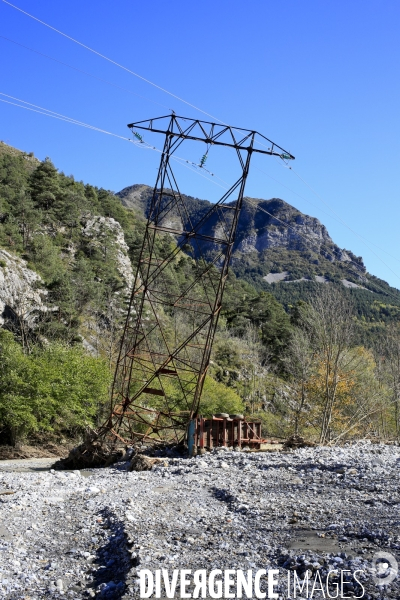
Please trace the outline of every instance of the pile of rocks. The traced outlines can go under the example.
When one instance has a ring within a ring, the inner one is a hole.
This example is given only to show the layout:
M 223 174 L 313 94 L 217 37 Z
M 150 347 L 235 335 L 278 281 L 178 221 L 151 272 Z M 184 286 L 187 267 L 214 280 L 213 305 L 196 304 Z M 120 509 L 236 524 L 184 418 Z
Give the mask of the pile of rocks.
M 154 463 L 151 470 L 128 471 L 128 463 L 119 463 L 110 468 L 79 472 L 40 471 L 20 474 L 3 471 L 0 462 L 0 597 L 11 600 L 49 598 L 139 598 L 138 578 L 140 569 L 192 569 L 236 569 L 279 569 L 279 598 L 288 599 L 287 578 L 295 573 L 300 581 L 318 576 L 324 582 L 329 571 L 348 571 L 344 583 L 344 596 L 361 598 L 400 598 L 400 582 L 397 576 L 386 587 L 377 585 L 374 557 L 379 552 L 387 552 L 400 562 L 400 497 L 398 485 L 400 451 L 399 447 L 360 443 L 337 448 L 302 448 L 286 453 L 240 452 L 222 449 L 191 459 L 174 457 Z M 314 591 L 311 598 L 323 598 L 323 592 Z M 307 598 L 297 591 L 297 598 Z

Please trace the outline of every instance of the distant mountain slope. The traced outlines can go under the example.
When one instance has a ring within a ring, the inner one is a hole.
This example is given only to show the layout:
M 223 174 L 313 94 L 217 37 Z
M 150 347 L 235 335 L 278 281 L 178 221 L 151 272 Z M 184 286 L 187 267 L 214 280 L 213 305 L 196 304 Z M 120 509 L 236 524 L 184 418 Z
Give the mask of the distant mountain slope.
M 260 291 L 264 290 L 272 293 L 287 309 L 299 300 L 306 300 L 318 284 L 336 282 L 352 300 L 357 314 L 369 322 L 381 322 L 399 318 L 400 292 L 379 278 L 367 273 L 362 257 L 357 257 L 349 250 L 339 248 L 333 241 L 324 225 L 316 218 L 304 214 L 281 199 L 274 198 L 269 200 L 245 198 L 239 222 L 232 260 L 232 268 L 236 276 L 252 284 Z M 153 190 L 148 185 L 138 184 L 126 188 L 117 194 L 123 205 L 147 217 Z M 213 205 L 208 201 L 185 195 L 185 201 L 191 221 L 197 222 Z M 185 229 L 178 211 L 168 214 L 168 226 Z M 205 234 L 214 234 L 213 222 L 211 221 Z
M 284 201 L 276 198 L 268 200 L 245 198 L 240 218 L 234 249 L 232 265 L 237 274 L 250 276 L 258 284 L 264 282 L 268 284 L 278 281 L 315 280 L 315 277 L 330 279 L 342 279 L 357 285 L 368 286 L 368 278 L 362 258 L 355 256 L 352 252 L 339 248 L 332 240 L 325 226 L 317 219 L 304 214 Z M 153 189 L 145 185 L 133 185 L 118 193 L 123 205 L 140 212 L 147 217 Z M 185 201 L 190 218 L 196 223 L 212 206 L 209 201 L 185 196 Z M 177 210 L 168 215 L 169 223 L 183 229 L 186 226 Z M 214 234 L 212 221 L 205 232 L 208 236 Z M 275 278 L 273 274 L 285 274 Z

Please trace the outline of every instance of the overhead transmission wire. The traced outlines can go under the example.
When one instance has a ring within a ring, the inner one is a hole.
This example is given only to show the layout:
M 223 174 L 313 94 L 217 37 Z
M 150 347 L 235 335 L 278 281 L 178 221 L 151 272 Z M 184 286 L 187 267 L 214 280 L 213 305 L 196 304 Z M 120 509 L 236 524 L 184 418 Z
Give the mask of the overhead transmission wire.
M 67 34 L 31 14 L 6 0 L 0 0 L 5 4 L 9 6 L 41 24 L 69 40 L 91 52 L 110 63 L 138 78 L 185 104 L 207 116 L 217 121 L 227 127 L 229 125 L 217 117 L 205 111 L 163 87 L 142 76 L 114 60 Z
M 305 235 L 300 233 L 284 221 L 283 221 L 262 207 L 254 200 L 248 197 L 245 197 L 245 200 L 256 208 L 256 210 L 263 212 L 281 224 L 294 232 L 294 233 L 308 242 L 313 241 L 313 240 Z M 374 287 L 379 290 L 386 295 L 391 297 L 398 302 L 399 300 L 395 295 L 376 283 L 372 282 Z M 325 249 L 326 254 L 335 260 L 337 260 L 337 258 L 332 252 L 328 245 L 321 243 L 320 247 Z M 345 262 L 349 262 L 359 268 L 359 264 L 351 259 Z M 358 277 L 360 275 L 359 271 L 351 271 L 352 274 Z M 220 178 L 216 177 L 227 185 L 230 185 Z M 212 183 L 216 184 L 215 180 L 210 180 Z M 365 290 L 370 291 L 366 287 Z M 363 289 L 361 285 L 359 288 Z
M 400 280 L 400 276 L 368 245 L 369 242 L 389 256 L 399 262 L 400 260 L 378 246 L 372 242 L 370 242 L 357 233 L 329 206 L 330 205 L 321 198 L 305 180 L 298 175 L 292 166 L 287 167 L 314 192 L 335 216 L 333 217 L 345 226 L 350 231 L 359 238 L 361 239 L 364 244 L 385 267 L 388 268 L 395 277 Z M 271 176 L 265 171 L 256 166 L 255 167 L 256 169 L 278 183 L 302 199 L 320 210 L 320 208 L 306 198 Z M 330 217 L 326 212 L 322 210 L 323 213 Z
M 400 260 L 378 246 L 374 243 L 367 240 L 362 236 L 353 230 L 330 206 L 301 176 L 297 173 L 291 165 L 285 166 L 296 175 L 328 208 L 335 216 L 336 220 L 343 224 L 346 228 L 363 241 L 365 245 L 374 255 L 379 260 L 400 280 L 400 276 L 378 255 L 374 251 L 368 244 L 369 242 L 389 256 L 399 262 Z M 257 170 L 266 175 L 296 195 L 312 205 L 317 206 L 299 194 L 280 182 L 258 167 L 254 166 Z M 255 140 L 255 143 L 269 149 L 267 146 L 258 140 Z M 282 162 L 285 163 L 282 157 L 281 158 Z M 327 214 L 324 210 L 324 214 Z
M 163 151 L 145 142 L 137 142 L 128 138 L 83 122 L 28 102 L 1 92 L 0 95 L 18 101 L 14 102 L 0 98 L 0 101 L 21 108 L 69 123 L 99 132 L 132 143 L 137 147 L 152 150 L 157 152 L 163 154 Z M 190 166 L 195 164 L 182 157 L 168 154 L 170 157 L 186 168 L 203 177 L 215 185 L 226 190 L 229 189 L 229 184 L 218 176 L 214 176 L 226 185 L 218 184 L 214 179 L 211 179 Z M 286 227 L 294 231 L 300 237 L 309 242 L 311 239 L 298 232 L 287 223 L 278 218 L 261 206 L 254 200 L 247 197 L 244 199 L 254 206 L 258 210 L 265 213 Z M 398 300 L 394 295 L 375 283 L 373 283 L 374 287 L 380 290 L 386 295 Z M 320 246 L 326 249 L 326 253 L 336 260 L 335 256 L 327 245 L 321 243 Z M 349 262 L 359 268 L 359 265 L 350 259 Z M 354 271 L 353 274 L 359 277 L 359 273 Z M 24 104 L 17 104 L 19 102 Z
M 208 116 L 219 121 L 220 120 L 191 103 L 144 77 L 112 59 L 70 36 L 22 9 L 6 0 L 0 0 L 4 3 L 27 16 L 59 34 L 89 51 L 125 71 L 149 84 L 183 103 Z
M 300 233 L 284 221 L 283 221 L 262 207 L 254 200 L 246 196 L 244 200 L 251 204 L 258 210 L 268 215 L 272 218 L 280 223 L 285 227 L 293 231 L 294 233 L 308 242 L 313 241 L 308 237 Z M 399 300 L 395 295 L 385 289 L 374 282 L 373 281 L 373 286 L 377 289 L 381 290 L 385 295 L 390 296 L 397 301 Z M 325 249 L 326 254 L 335 260 L 337 260 L 337 258 L 332 252 L 328 245 L 321 243 L 320 247 Z M 345 262 L 349 262 L 359 268 L 359 264 L 350 259 Z M 215 177 L 224 183 L 229 187 L 229 183 L 218 177 L 216 175 Z M 359 271 L 351 271 L 352 274 L 359 277 Z M 208 180 L 217 185 L 218 185 L 214 180 Z M 223 189 L 229 189 L 227 186 Z M 358 287 L 362 289 L 362 285 Z M 366 289 L 367 291 L 371 291 Z
M 301 234 L 293 228 L 288 224 L 278 218 L 270 213 L 265 209 L 258 204 L 252 199 L 246 196 L 246 200 L 262 212 L 266 213 L 268 215 L 293 231 L 298 235 L 307 241 L 310 241 L 310 239 Z M 335 260 L 337 260 L 334 254 L 333 255 L 328 246 L 324 244 L 321 244 L 321 247 L 323 247 L 327 250 L 327 254 Z M 373 285 L 385 293 L 390 295 L 397 300 L 394 295 L 389 293 L 380 286 L 374 283 Z M 357 267 L 360 266 L 354 261 L 350 259 L 345 262 L 350 262 Z M 227 182 L 217 176 L 214 176 L 218 179 L 227 185 L 229 185 Z M 353 272 L 353 274 L 359 276 L 359 272 Z M 396 276 L 400 278 L 396 273 L 392 271 Z M 269 176 L 270 175 L 262 171 L 264 173 Z M 279 181 L 272 178 L 279 183 Z M 215 181 L 209 180 L 215 183 Z
M 332 208 L 312 187 L 312 186 L 305 181 L 290 164 L 285 168 L 287 168 L 291 171 L 323 202 L 335 217 L 333 217 L 346 227 L 350 231 L 360 239 L 362 240 L 365 245 L 374 255 L 379 260 L 400 280 L 400 276 L 396 272 L 392 270 L 380 256 L 376 254 L 372 248 L 367 244 L 370 243 L 380 250 L 398 262 L 400 261 L 397 257 L 395 257 L 379 246 L 363 237 L 351 228 Z M 316 206 L 311 202 L 296 192 L 295 192 L 277 180 L 273 178 L 267 173 L 258 167 L 256 166 L 255 168 L 277 182 L 279 184 L 285 187 L 290 191 L 307 202 L 309 202 L 312 206 Z M 254 142 L 266 148 L 268 147 L 258 140 Z M 327 214 L 324 210 L 324 214 Z
M 295 229 L 288 224 L 277 217 L 262 207 L 256 204 L 256 202 L 249 198 L 245 198 L 259 210 L 265 213 L 289 229 L 293 231 L 297 235 L 309 242 L 313 240 L 300 233 Z M 399 300 L 395 295 L 385 289 L 374 282 L 372 282 L 374 287 L 382 291 L 385 295 L 390 296 L 398 302 Z M 335 260 L 338 260 L 326 244 L 320 244 L 320 247 L 325 248 L 327 254 Z M 358 267 L 360 266 L 354 261 L 350 259 L 351 260 L 345 261 L 351 263 Z M 352 271 L 352 274 L 359 277 L 359 272 L 355 271 Z M 373 291 L 366 288 L 364 289 L 368 291 Z M 362 289 L 364 286 L 357 286 Z
M 313 189 L 311 185 L 306 182 L 296 171 L 293 167 L 290 167 L 291 171 L 311 190 L 313 194 L 321 200 L 336 217 L 341 223 L 345 226 L 355 235 L 365 242 L 371 243 L 380 250 L 392 258 L 399 262 L 400 262 L 400 259 L 392 255 L 385 250 L 369 240 L 368 240 L 359 234 L 355 231 L 341 218 L 339 214 L 335 212 L 325 200 Z
M 292 227 L 287 223 L 283 221 L 262 207 L 254 200 L 246 196 L 245 200 L 254 206 L 258 210 L 268 215 L 280 223 L 284 226 L 293 231 L 295 234 L 304 239 L 308 242 L 312 241 L 312 240 Z M 389 295 L 397 301 L 399 300 L 395 295 L 389 292 L 374 282 L 373 281 L 373 285 L 378 289 L 382 291 L 385 295 Z M 332 252 L 328 245 L 321 243 L 320 247 L 325 248 L 326 254 L 335 260 L 337 260 L 336 256 Z M 351 263 L 357 267 L 360 267 L 356 262 L 351 259 L 347 261 Z M 352 271 L 352 274 L 359 277 L 359 272 L 355 271 Z M 228 185 L 228 183 L 223 180 L 219 179 Z
M 144 149 L 152 150 L 162 154 L 163 151 L 145 142 L 137 142 L 127 137 L 122 136 L 72 118 L 56 112 L 28 102 L 1 92 L 0 95 L 10 99 L 10 100 L 6 100 L 0 97 L 0 102 L 6 103 L 33 112 L 59 120 L 76 125 L 114 137 L 121 139 Z M 186 168 L 196 173 L 216 185 L 225 189 L 225 187 L 211 179 L 196 169 L 192 168 L 192 165 L 197 166 L 193 162 L 181 157 L 169 154 L 168 156 Z M 11 99 L 17 101 L 13 103 Z M 23 104 L 18 104 L 19 102 Z
M 353 230 L 351 226 L 342 219 L 324 199 L 313 189 L 311 185 L 306 182 L 296 171 L 291 165 L 287 165 L 286 169 L 287 168 L 295 174 L 295 176 L 299 178 L 323 203 L 331 212 L 334 216 L 334 218 L 342 224 L 351 232 L 359 238 L 364 244 L 374 255 L 379 260 L 400 280 L 400 276 L 377 254 L 368 244 L 372 244 L 373 245 L 395 260 L 400 262 L 400 259 L 396 258 L 386 251 L 378 246 L 373 242 L 371 242 Z M 266 173 L 260 169 L 257 169 L 262 172 Z M 325 215 L 328 214 L 323 211 Z
M 5 4 L 9 6 L 57 33 L 107 61 L 121 69 L 142 80 L 176 99 L 226 126 L 225 122 L 175 94 L 133 71 L 123 65 L 70 36 L 24 10 L 6 0 L 0 0 Z M 294 171 L 292 167 L 289 167 L 294 173 L 300 179 L 306 184 L 329 209 L 336 214 L 324 200 L 315 192 L 311 186 Z M 396 273 L 366 244 L 370 251 L 400 280 L 400 276 Z M 340 220 L 351 232 L 359 237 L 365 244 L 366 240 L 358 234 L 337 215 Z M 256 143 L 262 146 L 268 147 L 257 139 Z M 389 253 L 376 246 L 378 248 L 393 258 Z M 257 167 L 255 168 L 267 175 L 269 175 Z
M 226 126 L 228 124 L 217 117 L 205 111 L 159 85 L 144 77 L 105 55 L 56 28 L 6 0 L 0 0 L 4 3 L 55 32 L 107 61 L 121 69 L 140 79 L 183 103 Z
M 115 137 L 134 143 L 136 143 L 128 138 L 88 124 L 44 108 L 37 105 L 33 104 L 12 96 L 6 94 L 0 91 L 0 95 L 1 95 L 16 101 L 14 102 L 0 98 L 1 102 L 9 104 L 47 116 L 63 121 L 78 125 L 96 131 Z M 24 106 L 21 104 L 17 104 L 17 102 L 23 103 L 29 106 Z
M 400 262 L 400 259 L 392 255 L 373 242 L 369 241 L 354 230 L 334 210 L 312 187 L 312 186 L 305 181 L 290 164 L 286 168 L 293 172 L 295 176 L 299 178 L 323 203 L 331 212 L 336 220 L 337 220 L 351 232 L 358 237 L 373 254 L 379 260 L 400 280 L 400 276 L 396 272 L 392 270 L 382 258 L 374 252 L 374 250 L 367 244 L 371 244 L 398 262 Z M 317 206 L 310 201 L 272 177 L 267 173 L 255 165 L 257 170 L 266 175 L 287 189 L 313 206 Z M 255 140 L 257 144 L 267 148 L 267 146 L 258 140 Z M 327 214 L 324 210 L 324 214 Z M 318 207 L 319 210 L 322 210 Z

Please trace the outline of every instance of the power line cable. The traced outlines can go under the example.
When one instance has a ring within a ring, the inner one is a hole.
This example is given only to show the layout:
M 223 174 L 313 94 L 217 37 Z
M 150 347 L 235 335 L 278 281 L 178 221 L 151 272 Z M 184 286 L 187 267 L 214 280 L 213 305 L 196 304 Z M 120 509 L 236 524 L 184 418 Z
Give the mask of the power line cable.
M 14 97 L 0 92 L 0 94 L 28 105 L 27 107 L 8 100 L 0 99 L 0 101 L 12 105 L 53 118 L 80 126 L 133 143 L 136 146 L 156 151 L 161 154 L 163 151 L 146 143 L 142 144 L 130 139 L 97 127 L 85 123 L 55 112 Z M 191 162 L 184 158 L 172 155 L 171 157 L 178 162 L 178 163 L 206 179 L 212 183 L 224 189 L 229 189 L 220 184 L 201 173 L 196 169 L 190 167 Z M 249 198 L 246 199 L 258 209 L 272 217 L 286 227 L 293 230 L 298 235 L 307 241 L 311 241 L 307 237 L 295 230 L 286 223 L 273 215 L 257 204 Z M 386 290 L 374 283 L 377 288 L 382 290 L 386 295 L 390 295 L 394 298 L 396 297 Z M 333 255 L 325 244 L 321 244 L 321 247 L 326 247 L 328 255 L 335 259 Z M 350 260 L 350 262 L 358 266 L 354 261 Z M 220 180 L 228 185 L 224 180 Z M 358 273 L 352 273 L 358 276 Z
M 27 16 L 59 34 L 89 51 L 116 66 L 142 80 L 165 93 L 204 114 L 222 123 L 222 121 L 191 103 L 176 95 L 148 79 L 142 76 L 121 64 L 81 42 L 43 21 L 20 8 L 5 0 L 0 0 L 4 3 Z
M 286 223 L 270 213 L 265 209 L 258 204 L 252 198 L 246 197 L 245 199 L 253 205 L 258 210 L 265 213 L 285 226 L 295 232 L 295 234 L 301 237 L 308 242 L 313 240 L 300 233 Z M 373 284 L 376 288 L 381 290 L 385 295 L 391 295 L 394 299 L 399 300 L 390 292 L 389 292 L 374 282 Z M 320 244 L 321 248 L 325 248 L 327 254 L 332 258 L 336 260 L 335 256 L 330 250 L 328 246 L 324 244 Z M 360 267 L 356 262 L 351 259 L 345 262 L 349 262 L 353 264 L 357 267 Z M 227 185 L 229 185 L 227 182 L 218 177 L 219 180 L 223 182 Z M 353 275 L 359 276 L 358 272 L 352 271 Z M 268 176 L 270 175 L 261 170 L 263 172 Z M 281 183 L 277 180 L 274 180 L 279 183 Z
M 306 201 L 308 200 L 306 199 L 295 192 L 274 178 L 264 171 L 256 167 L 257 169 L 278 183 L 287 189 Z M 265 212 L 277 220 L 284 224 L 284 222 L 279 220 L 278 218 L 272 215 L 262 208 L 257 205 L 257 208 L 262 211 Z M 288 225 L 286 223 L 286 226 L 292 229 L 299 235 L 303 237 L 305 237 L 300 234 L 295 230 Z M 398 275 L 388 267 L 396 277 L 400 279 L 400 276 Z M 352 262 L 353 264 L 357 266 L 357 263 L 356 263 L 350 259 L 348 262 Z M 228 185 L 227 182 L 226 182 L 218 177 L 218 179 L 219 179 Z M 250 198 L 246 197 L 248 201 L 253 202 Z M 335 258 L 333 254 L 332 254 L 327 253 L 333 258 Z M 325 248 L 329 248 L 327 246 L 322 244 Z M 317 206 L 313 204 L 314 203 L 309 202 L 314 206 Z M 387 266 L 383 261 L 381 262 Z M 382 289 L 383 291 L 383 288 L 379 288 Z M 328 213 L 323 213 L 326 214 Z
M 295 232 L 295 234 L 301 237 L 309 242 L 311 238 L 308 238 L 304 235 L 295 230 L 295 229 L 274 215 L 269 212 L 265 209 L 257 204 L 251 198 L 246 198 L 249 202 L 253 204 L 257 209 L 265 213 L 282 224 L 283 225 L 288 228 Z M 396 298 L 395 295 L 375 283 L 372 284 L 377 288 L 381 290 L 385 295 L 389 295 L 397 301 L 399 301 L 399 298 Z M 332 252 L 328 251 L 327 254 L 336 260 L 336 258 Z M 350 260 L 345 262 L 350 262 L 354 265 L 359 266 L 355 261 Z M 329 248 L 324 244 L 319 245 L 327 250 Z M 353 271 L 353 275 L 359 276 L 358 272 Z
M 255 165 L 254 165 L 253 169 L 254 168 L 265 175 L 270 179 L 274 181 L 287 190 L 309 204 L 315 208 L 319 210 L 324 214 L 328 216 L 332 216 L 327 212 L 325 211 L 320 209 L 320 207 L 312 202 L 307 198 L 298 193 L 288 186 L 277 179 L 273 177 L 268 173 Z
M 359 234 L 355 231 L 342 219 L 338 213 L 336 213 L 332 207 L 313 189 L 311 185 L 306 182 L 295 170 L 291 165 L 290 170 L 312 191 L 314 195 L 320 199 L 336 217 L 339 221 L 355 235 L 361 239 L 362 241 L 370 243 L 376 246 L 377 248 L 385 253 L 392 258 L 399 262 L 400 262 L 400 259 L 395 257 L 369 240 L 368 240 Z M 372 252 L 373 250 L 367 246 Z M 380 257 L 375 254 L 378 258 Z
M 329 204 L 314 190 L 312 186 L 305 181 L 296 171 L 290 164 L 286 167 L 290 170 L 318 197 L 325 205 L 340 223 L 342 224 L 350 231 L 365 243 L 366 247 L 397 277 L 400 278 L 367 244 L 366 242 L 370 243 L 389 256 L 400 263 L 400 258 L 395 257 L 374 243 L 368 240 L 359 234 L 355 231 L 341 218 L 339 214 L 335 212 Z M 299 194 L 295 192 L 277 180 L 275 179 L 280 185 L 282 185 L 291 191 L 304 200 L 309 202 L 309 201 Z M 256 143 L 266 148 L 268 147 L 257 139 L 255 143 Z M 256 169 L 270 177 L 265 171 L 263 171 L 257 167 L 255 167 Z M 310 201 L 310 205 L 317 206 L 312 203 Z M 323 211 L 325 215 L 328 214 Z M 283 163 L 286 161 L 282 161 Z
M 333 214 L 335 220 L 346 226 L 347 229 L 362 240 L 365 245 L 383 265 L 387 268 L 400 280 L 400 276 L 367 244 L 370 243 L 376 246 L 376 247 L 395 260 L 400 262 L 400 260 L 370 241 L 365 239 L 365 238 L 353 230 L 324 200 L 315 192 L 314 192 L 323 202 Z M 322 210 L 316 205 L 306 198 L 293 190 L 258 167 L 256 165 L 256 169 L 287 189 L 322 212 L 326 215 L 332 217 L 327 212 Z M 297 176 L 313 191 L 311 187 L 295 171 L 290 165 L 289 169 Z
M 353 230 L 330 206 L 303 178 L 297 173 L 291 165 L 286 167 L 293 172 L 326 206 L 335 216 L 336 219 L 361 240 L 365 245 L 383 265 L 387 268 L 400 280 L 400 276 L 375 252 L 368 244 L 368 242 L 372 244 L 389 256 L 400 263 L 400 260 L 378 246 L 373 242 L 371 242 Z M 262 146 L 267 147 L 266 145 L 261 142 L 257 140 L 256 144 L 257 143 Z M 257 167 L 255 168 L 270 177 L 269 175 Z M 301 198 L 308 201 L 295 192 L 293 192 Z M 274 180 L 279 183 L 281 183 L 277 180 Z M 309 202 L 314 206 L 313 203 Z
M 136 143 L 130 139 L 108 131 L 85 123 L 47 109 L 41 107 L 12 96 L 8 95 L 4 93 L 0 92 L 0 95 L 4 96 L 11 99 L 29 105 L 27 106 L 23 106 L 14 102 L 0 98 L 1 102 L 9 104 L 47 116 L 60 120 L 78 125 L 87 128 L 109 135 L 115 137 L 134 143 Z
M 152 150 L 162 154 L 163 151 L 145 142 L 137 142 L 131 139 L 88 124 L 39 106 L 1 92 L 0 95 L 2 95 L 17 102 L 13 102 L 0 98 L 0 102 L 5 103 L 49 117 L 69 123 L 73 124 L 118 138 L 131 143 L 142 149 Z M 167 155 L 171 158 L 186 168 L 225 190 L 226 188 L 211 179 L 196 169 L 192 168 L 193 163 L 185 158 L 173 155 Z M 23 103 L 23 104 L 18 104 L 18 102 Z M 28 106 L 23 106 L 25 104 Z
M 315 190 L 299 175 L 291 165 L 288 165 L 286 168 L 290 170 L 312 191 L 327 207 L 339 222 L 343 224 L 346 228 L 363 241 L 367 248 L 393 273 L 396 277 L 400 279 L 400 278 L 370 247 L 366 242 L 367 242 L 373 245 L 395 260 L 400 262 L 400 260 L 389 253 L 374 243 L 368 240 L 359 234 L 350 227 Z M 258 140 L 255 142 L 264 147 L 268 147 Z M 256 169 L 262 172 L 266 173 L 260 169 L 256 167 Z M 294 193 L 305 200 L 304 198 L 295 192 Z M 277 179 L 276 181 L 280 183 Z M 285 162 L 283 159 L 283 163 Z M 314 206 L 314 205 L 310 202 Z
M 343 224 L 346 228 L 359 238 L 360 238 L 365 245 L 383 265 L 387 268 L 400 280 L 400 276 L 377 254 L 368 244 L 368 242 L 372 244 L 392 258 L 399 262 L 400 260 L 394 257 L 389 253 L 378 246 L 372 242 L 370 242 L 351 228 L 330 206 L 304 179 L 297 173 L 291 165 L 286 167 L 293 172 L 329 209 L 335 216 L 336 220 Z M 266 146 L 260 142 L 257 142 L 263 146 Z M 264 172 L 259 169 L 261 172 Z
M 66 38 L 123 70 L 140 79 L 185 104 L 207 116 L 217 121 L 223 125 L 228 125 L 226 123 L 217 117 L 205 111 L 177 95 L 126 67 L 78 40 L 59 30 L 47 23 L 15 5 L 14 5 L 6 0 L 0 0 L 4 3 L 41 24 Z M 264 146 L 260 141 L 259 143 Z M 233 126 L 232 129 L 236 129 Z
M 290 170 L 313 192 L 327 207 L 335 216 L 335 218 L 357 237 L 362 240 L 365 245 L 374 255 L 379 260 L 400 280 L 400 276 L 390 268 L 385 261 L 378 255 L 373 250 L 368 244 L 369 243 L 373 245 L 395 260 L 400 262 L 400 260 L 378 246 L 373 242 L 371 242 L 359 234 L 350 227 L 330 206 L 299 174 L 295 171 L 293 167 L 288 165 L 286 168 Z M 264 147 L 268 147 L 261 142 L 257 140 L 256 143 Z M 257 167 L 255 167 L 256 169 L 270 177 L 269 175 Z M 307 200 L 292 190 L 291 191 L 301 198 L 307 201 Z M 283 185 L 278 180 L 274 180 Z M 309 202 L 314 206 L 314 203 Z M 325 215 L 328 214 L 323 211 Z M 287 189 L 290 189 L 286 185 Z

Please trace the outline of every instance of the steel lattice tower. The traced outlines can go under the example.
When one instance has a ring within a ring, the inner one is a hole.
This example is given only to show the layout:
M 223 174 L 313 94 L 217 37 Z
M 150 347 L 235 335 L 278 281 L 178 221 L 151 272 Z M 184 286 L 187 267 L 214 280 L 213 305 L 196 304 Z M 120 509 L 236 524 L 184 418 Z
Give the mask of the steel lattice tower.
M 167 440 L 177 442 L 182 439 L 189 419 L 198 414 L 202 390 L 209 363 L 211 350 L 221 308 L 223 295 L 252 154 L 256 152 L 293 160 L 293 156 L 257 132 L 203 121 L 184 118 L 172 115 L 134 123 L 127 126 L 134 132 L 139 129 L 163 134 L 165 138 L 156 183 L 154 188 L 114 378 L 110 416 L 104 428 L 122 441 L 130 443 L 134 439 Z M 194 220 L 180 192 L 171 164 L 171 158 L 186 139 L 207 144 L 207 148 L 221 146 L 235 150 L 241 174 L 224 195 Z M 192 256 L 190 278 L 177 284 L 174 280 L 174 266 L 182 253 L 182 248 Z M 159 240 L 168 233 L 178 241 L 167 253 Z M 264 150 L 255 148 L 256 136 L 270 146 Z

